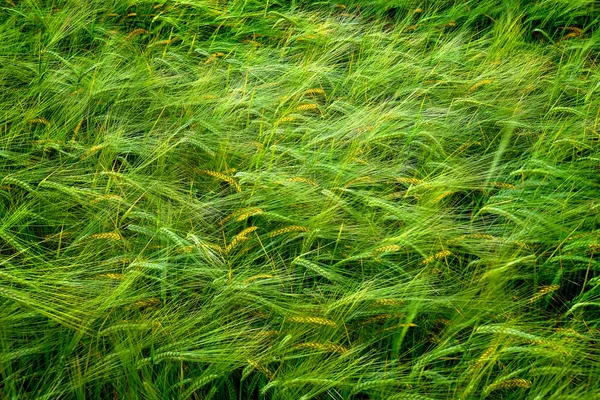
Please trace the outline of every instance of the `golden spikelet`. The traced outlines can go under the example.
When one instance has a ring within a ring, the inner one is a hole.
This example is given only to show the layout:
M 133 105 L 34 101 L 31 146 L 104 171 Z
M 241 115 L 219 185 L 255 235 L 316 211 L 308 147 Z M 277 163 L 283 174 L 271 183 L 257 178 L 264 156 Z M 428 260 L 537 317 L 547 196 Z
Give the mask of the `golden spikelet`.
M 225 253 L 228 253 L 238 244 L 249 239 L 246 235 L 255 231 L 258 229 L 256 226 L 252 226 L 245 229 L 235 236 L 230 243 L 226 246 L 225 251 Z
M 412 11 L 415 13 L 421 13 L 423 11 L 422 8 L 418 7 L 420 8 L 418 8 Z
M 173 43 L 180 38 L 176 37 L 175 38 L 164 40 L 158 41 L 152 44 L 152 46 L 158 46 L 169 45 Z
M 396 181 L 401 183 L 405 183 L 412 184 L 414 185 L 423 183 L 423 181 L 419 179 L 415 178 L 414 178 L 398 177 L 400 178 L 396 178 Z
M 535 302 L 547 294 L 548 294 L 557 290 L 560 288 L 560 285 L 551 285 L 547 286 L 544 286 L 533 296 L 529 299 L 529 303 L 533 303 Z
M 479 88 L 485 85 L 492 83 L 494 81 L 491 79 L 485 79 L 476 83 L 472 86 L 470 87 L 469 92 L 469 93 L 473 93 L 475 91 Z
M 509 379 L 489 385 L 485 387 L 484 391 L 489 393 L 490 392 L 499 389 L 506 389 L 518 387 L 523 388 L 530 388 L 532 383 L 528 380 L 520 378 L 514 379 Z
M 351 160 L 359 164 L 364 165 L 369 165 L 369 162 L 361 158 L 357 157 L 356 157 Z
M 48 126 L 51 124 L 45 118 L 41 117 L 42 118 L 36 118 L 28 121 L 28 123 L 33 124 L 37 123 L 42 124 Z
M 562 345 L 555 341 L 549 340 L 547 340 L 543 339 L 545 340 L 531 341 L 530 340 L 531 343 L 545 346 L 564 355 L 568 356 L 572 356 L 572 353 L 564 348 Z
M 404 301 L 395 299 L 383 298 L 381 299 L 377 299 L 373 301 L 373 304 L 381 306 L 396 306 L 404 304 Z
M 105 144 L 101 144 L 93 146 L 86 151 L 86 153 L 81 156 L 81 158 L 82 160 L 94 154 L 105 147 Z
M 259 208 L 253 208 L 237 217 L 235 221 L 240 222 L 247 219 L 249 217 L 253 215 L 259 214 L 263 212 L 263 210 Z
M 255 361 L 248 359 L 247 362 L 255 369 L 261 372 L 270 379 L 273 377 L 273 374 L 269 369 Z
M 245 237 L 235 237 L 225 248 L 225 253 L 229 253 L 232 249 L 240 243 L 244 241 L 249 240 L 249 238 Z
M 376 180 L 369 176 L 365 176 L 361 177 L 358 177 L 351 180 L 346 183 L 345 186 L 346 187 L 350 186 L 356 183 L 374 183 L 377 181 Z M 358 161 L 358 159 L 353 159 L 356 161 Z
M 123 200 L 121 196 L 116 195 L 112 194 L 107 194 L 109 195 L 103 195 L 99 196 L 91 201 L 90 204 L 95 204 L 102 201 L 115 201 L 119 202 Z
M 454 27 L 456 24 L 457 23 L 453 20 L 452 20 L 448 22 L 447 25 L 448 26 L 450 27 Z
M 35 145 L 41 145 L 45 144 L 50 145 L 63 145 L 64 143 L 65 142 L 58 140 L 46 139 L 42 139 L 40 140 L 36 140 L 32 142 Z
M 374 250 L 374 254 L 377 254 L 387 252 L 395 252 L 400 250 L 401 248 L 401 246 L 394 244 L 390 244 L 392 245 L 388 245 L 380 247 Z
M 497 345 L 496 344 L 492 344 L 491 346 L 486 349 L 476 361 L 472 367 L 471 367 L 469 372 L 472 373 L 474 372 L 481 367 L 488 361 L 492 358 L 497 349 Z
M 588 246 L 589 250 L 587 250 L 587 253 L 590 254 L 600 252 L 600 244 L 594 244 L 596 243 L 592 244 L 591 244 Z
M 74 135 L 77 135 L 80 130 L 84 120 L 84 118 L 82 117 L 76 126 L 74 130 Z
M 590 233 L 580 233 L 582 234 L 578 234 L 568 237 L 567 239 L 568 241 L 585 237 L 586 236 L 590 235 Z
M 386 331 L 393 330 L 398 328 L 407 327 L 417 327 L 417 325 L 413 323 L 399 323 L 401 324 L 394 325 L 394 326 L 382 329 L 381 331 Z
M 465 234 L 467 235 L 462 235 L 456 238 L 455 241 L 461 241 L 467 239 L 480 239 L 497 240 L 497 238 L 492 235 L 486 234 Z
M 576 33 L 577 35 L 581 35 L 583 32 L 581 28 L 575 27 L 565 27 L 565 31 L 566 30 Z
M 207 248 L 209 248 L 219 252 L 223 252 L 223 249 L 218 245 L 210 243 L 204 243 L 206 244 L 202 244 L 198 247 Z
M 586 338 L 575 330 L 571 328 L 556 328 L 555 331 L 559 334 L 563 336 L 572 336 L 576 337 L 580 339 L 582 339 Z
M 318 105 L 313 103 L 305 103 L 307 104 L 302 104 L 297 107 L 296 110 L 298 111 L 302 111 L 313 110 L 318 109 Z
M 507 183 L 503 182 L 491 182 L 490 185 L 496 188 L 511 189 L 515 189 L 516 187 L 512 184 Z
M 274 276 L 270 274 L 260 274 L 251 277 L 244 280 L 243 283 L 247 284 L 248 283 L 255 281 L 255 280 L 264 279 L 274 278 Z
M 113 13 L 107 13 L 106 16 L 111 17 L 119 17 L 120 15 L 121 14 Z
M 314 40 L 318 38 L 318 36 L 313 34 L 308 34 L 310 35 L 305 35 L 297 38 L 298 41 L 310 40 Z
M 315 317 L 289 317 L 285 319 L 290 322 L 299 323 L 313 324 L 318 325 L 334 327 L 337 327 L 337 324 L 333 321 L 329 319 L 325 318 Z
M 435 259 L 439 259 L 444 258 L 452 254 L 449 250 L 444 250 L 435 254 Z
M 231 177 L 219 172 L 208 170 L 203 170 L 199 172 L 202 172 L 208 175 L 226 182 L 230 184 L 237 192 L 241 192 L 242 190 L 240 185 Z
M 119 233 L 115 232 L 107 232 L 103 233 L 99 233 L 90 235 L 90 239 L 106 239 L 118 241 L 123 239 L 123 238 Z
M 254 46 L 258 47 L 262 46 L 260 45 L 262 44 L 254 40 L 247 39 L 247 40 L 242 41 L 248 43 L 255 45 Z
M 527 243 L 520 241 L 514 241 L 513 243 L 519 246 L 520 247 L 524 248 L 528 250 L 532 250 L 532 247 Z
M 331 343 L 309 342 L 304 342 L 306 343 L 301 343 L 295 346 L 295 347 L 299 349 L 306 348 L 317 350 L 330 352 L 345 353 L 348 351 L 346 347 L 339 345 Z
M 221 220 L 219 221 L 219 225 L 223 225 L 232 219 L 240 215 L 245 212 L 251 210 L 247 208 L 243 208 L 245 209 L 240 209 L 233 212 Z
M 319 88 L 312 88 L 303 92 L 304 95 L 325 95 L 325 91 L 323 89 Z
M 279 119 L 274 123 L 277 125 L 287 122 L 291 122 L 297 119 L 293 116 L 287 116 Z
M 371 125 L 367 125 L 369 126 L 360 127 L 355 130 L 356 133 L 363 133 L 373 131 L 375 128 L 375 126 Z
M 452 254 L 451 252 L 447 250 L 443 250 L 435 254 L 424 259 L 421 263 L 421 264 L 426 265 L 432 262 L 432 261 L 447 257 L 448 256 Z
M 292 232 L 309 232 L 310 230 L 311 229 L 301 226 L 293 225 L 285 228 L 283 228 L 273 231 L 269 233 L 269 237 L 273 238 L 274 237 L 284 234 Z
M 117 273 L 109 273 L 105 274 L 98 275 L 100 276 L 98 277 L 102 277 L 114 280 L 124 280 L 125 278 L 123 274 Z
M 433 261 L 436 258 L 433 256 L 434 255 L 430 256 L 424 259 L 421 263 L 422 265 L 426 265 Z
M 246 235 L 255 231 L 259 228 L 255 226 L 251 226 L 241 231 L 236 237 L 241 237 L 246 236 Z
M 207 64 L 211 62 L 215 59 L 219 57 L 221 57 L 225 55 L 225 54 L 221 52 L 216 52 L 218 53 L 211 54 L 207 59 L 205 62 L 205 64 Z
M 439 195 L 433 200 L 435 204 L 436 203 L 439 202 L 446 197 L 456 192 L 453 191 L 445 191 Z
M 177 249 L 177 252 L 180 253 L 184 253 L 188 254 L 192 252 L 194 250 L 195 246 L 191 245 L 189 246 L 181 247 Z
M 458 154 L 462 152 L 468 148 L 473 144 L 475 144 L 472 142 L 467 142 L 458 147 L 458 149 L 456 151 L 457 155 Z
M 127 40 L 129 40 L 138 35 L 142 34 L 146 34 L 151 33 L 147 30 L 142 28 L 137 28 L 130 32 L 126 37 Z
M 266 330 L 268 331 L 263 331 L 257 332 L 253 335 L 260 336 L 269 337 L 278 335 L 280 332 L 276 330 Z
M 571 32 L 560 39 L 560 41 L 564 41 L 572 38 L 580 36 L 579 34 L 575 32 Z
M 313 180 L 307 178 L 299 177 L 293 177 L 288 179 L 289 182 L 297 182 L 306 183 L 316 187 L 318 186 L 318 183 Z
M 155 306 L 161 303 L 159 299 L 154 297 L 155 298 L 151 298 L 144 300 L 140 300 L 135 302 L 131 304 L 128 308 L 146 308 L 151 306 Z
M 153 9 L 157 9 L 162 7 L 165 5 L 162 3 L 160 3 L 158 4 L 154 6 L 153 5 Z

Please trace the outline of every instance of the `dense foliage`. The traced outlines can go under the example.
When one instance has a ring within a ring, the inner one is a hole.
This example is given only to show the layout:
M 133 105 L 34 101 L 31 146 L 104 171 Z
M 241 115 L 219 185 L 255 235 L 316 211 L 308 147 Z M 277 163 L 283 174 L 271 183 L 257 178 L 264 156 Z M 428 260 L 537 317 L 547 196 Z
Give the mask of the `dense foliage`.
M 140 0 L 2 0 L 0 12 L 0 397 L 10 399 L 451 399 L 600 399 L 600 31 L 600 8 L 595 0 L 447 0 L 399 1 L 168 0 L 163 3 Z

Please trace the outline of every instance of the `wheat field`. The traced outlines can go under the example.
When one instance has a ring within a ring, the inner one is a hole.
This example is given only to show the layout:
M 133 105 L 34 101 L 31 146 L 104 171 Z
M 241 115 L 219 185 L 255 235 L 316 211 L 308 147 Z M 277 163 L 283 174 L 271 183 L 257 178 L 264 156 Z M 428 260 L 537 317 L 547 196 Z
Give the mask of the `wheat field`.
M 287 400 L 600 399 L 600 31 L 600 7 L 595 0 L 337 0 L 333 1 L 283 0 L 2 0 L 0 8 L 0 399 L 258 399 Z

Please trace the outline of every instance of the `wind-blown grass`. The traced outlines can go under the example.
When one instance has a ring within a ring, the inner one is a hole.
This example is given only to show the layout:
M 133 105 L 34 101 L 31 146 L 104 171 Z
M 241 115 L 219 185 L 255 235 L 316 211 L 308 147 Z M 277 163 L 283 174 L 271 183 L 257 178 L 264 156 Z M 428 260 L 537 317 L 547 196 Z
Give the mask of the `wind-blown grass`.
M 144 398 L 261 399 L 592 399 L 600 397 L 600 144 L 600 76 L 598 65 L 600 8 L 593 0 L 501 1 L 357 1 L 353 2 L 172 0 L 164 3 L 145 1 L 3 0 L 0 11 L 0 397 L 20 399 Z

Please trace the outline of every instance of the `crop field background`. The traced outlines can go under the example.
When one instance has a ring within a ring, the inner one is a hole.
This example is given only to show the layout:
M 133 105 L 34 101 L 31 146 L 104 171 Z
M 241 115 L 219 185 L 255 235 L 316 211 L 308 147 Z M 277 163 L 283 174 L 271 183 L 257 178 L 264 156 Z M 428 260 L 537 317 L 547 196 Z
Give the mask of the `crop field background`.
M 310 1 L 256 0 L 0 0 L 0 399 L 271 399 L 275 400 L 600 399 L 600 3 L 592 0 L 359 0 Z

